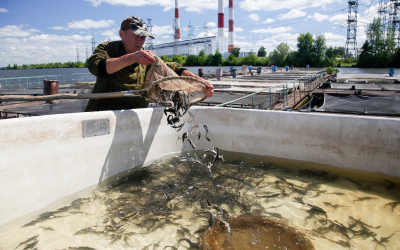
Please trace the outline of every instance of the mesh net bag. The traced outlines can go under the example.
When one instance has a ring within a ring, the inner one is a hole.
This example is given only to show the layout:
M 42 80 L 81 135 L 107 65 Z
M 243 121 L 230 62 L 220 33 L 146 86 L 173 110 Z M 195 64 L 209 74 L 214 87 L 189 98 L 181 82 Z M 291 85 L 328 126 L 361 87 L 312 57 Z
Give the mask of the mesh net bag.
M 186 108 L 193 104 L 203 101 L 206 97 L 205 92 L 207 88 L 207 84 L 196 78 L 184 76 L 179 76 L 170 68 L 164 63 L 162 59 L 154 55 L 155 59 L 152 66 L 148 72 L 146 78 L 146 83 L 147 87 L 142 90 L 147 92 L 147 98 L 156 103 L 166 107 L 178 106 L 177 102 L 180 102 L 180 107 Z

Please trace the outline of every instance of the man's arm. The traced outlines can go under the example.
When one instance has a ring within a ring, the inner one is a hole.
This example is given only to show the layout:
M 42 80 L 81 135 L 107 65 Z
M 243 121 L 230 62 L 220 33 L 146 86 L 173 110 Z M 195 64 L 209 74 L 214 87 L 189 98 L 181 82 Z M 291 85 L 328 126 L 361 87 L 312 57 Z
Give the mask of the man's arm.
M 204 79 L 194 74 L 187 70 L 184 70 L 181 74 L 181 76 L 188 76 L 196 78 L 204 82 L 208 85 L 208 88 L 206 90 L 206 96 L 208 97 L 212 97 L 214 92 L 214 87 L 211 82 Z
M 143 65 L 148 65 L 152 63 L 155 59 L 155 58 L 148 54 L 149 50 L 142 50 L 133 53 L 127 54 L 117 58 L 110 58 L 106 59 L 106 68 L 107 74 L 112 74 L 120 70 L 121 69 L 133 64 L 136 63 Z

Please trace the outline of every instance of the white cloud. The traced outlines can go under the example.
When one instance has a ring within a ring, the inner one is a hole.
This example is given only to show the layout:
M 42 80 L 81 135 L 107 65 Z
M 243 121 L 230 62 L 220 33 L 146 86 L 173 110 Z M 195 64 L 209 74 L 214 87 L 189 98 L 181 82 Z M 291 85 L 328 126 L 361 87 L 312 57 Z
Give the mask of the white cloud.
M 0 13 L 3 13 L 8 12 L 10 11 L 4 8 L 0 8 Z
M 112 20 L 104 20 L 94 21 L 90 19 L 84 19 L 86 20 L 78 21 L 74 21 L 67 24 L 70 29 L 84 29 L 95 28 L 93 29 L 102 28 L 107 28 L 114 24 L 114 21 Z
M 41 31 L 34 29 L 23 30 L 21 28 L 25 25 L 15 26 L 17 25 L 8 25 L 0 29 L 0 37 L 26 37 L 34 34 Z
M 119 38 L 119 28 L 115 28 L 113 29 L 107 30 L 100 33 L 101 35 L 106 36 L 118 36 Z
M 253 30 L 250 32 L 257 33 L 278 33 L 291 31 L 293 29 L 290 27 L 281 27 L 283 26 L 275 28 L 268 27 L 267 29 L 263 29 Z
M 314 7 L 319 7 L 335 2 L 341 2 L 341 0 L 322 0 L 318 1 L 312 0 L 301 0 L 303 1 L 295 0 L 288 0 L 284 1 L 278 0 L 245 0 L 239 3 L 240 8 L 246 11 L 268 10 L 269 11 L 284 9 L 302 9 Z
M 234 27 L 234 32 L 240 32 L 244 31 L 244 29 L 240 27 Z
M 71 36 L 60 36 L 52 34 L 43 34 L 39 35 L 31 36 L 28 38 L 28 41 L 37 42 L 47 43 L 56 42 L 54 43 L 61 42 L 70 42 L 85 41 L 89 41 L 93 38 L 90 36 L 73 35 Z
M 337 14 L 339 15 L 335 15 L 329 18 L 329 20 L 331 23 L 338 24 L 346 23 L 347 22 L 348 14 Z
M 162 26 L 153 25 L 152 30 L 153 35 L 158 36 L 160 36 L 164 34 L 171 34 L 171 35 L 173 34 L 172 27 L 168 25 Z
M 150 0 L 146 1 L 128 0 L 84 0 L 92 3 L 96 7 L 103 3 L 118 6 L 138 7 L 147 5 L 152 6 L 159 6 L 164 7 L 164 11 L 167 11 L 175 7 L 175 2 L 171 0 Z M 218 2 L 214 0 L 205 0 L 201 1 L 182 1 L 179 3 L 179 7 L 184 9 L 189 12 L 202 12 L 207 9 L 214 10 L 218 9 Z
M 297 9 L 293 9 L 291 10 L 286 14 L 281 14 L 279 18 L 277 18 L 281 20 L 288 19 L 294 19 L 300 17 L 306 16 L 308 14 L 305 12 Z
M 260 19 L 260 17 L 256 14 L 253 14 L 249 15 L 248 19 L 249 18 L 254 21 L 259 21 Z
M 48 29 L 60 30 L 64 30 L 68 31 L 69 29 L 65 27 L 59 26 L 54 26 L 52 27 L 48 27 Z
M 262 22 L 263 24 L 267 24 L 271 23 L 275 21 L 274 19 L 269 18 Z
M 205 25 L 207 25 L 207 27 L 217 27 L 217 24 L 214 22 L 209 22 Z
M 320 22 L 329 18 L 329 15 L 325 15 L 317 13 L 313 14 L 315 15 L 310 15 L 306 18 L 309 19 L 313 19 L 319 22 Z
M 271 36 L 270 39 L 282 41 L 291 40 L 296 40 L 297 42 L 297 39 L 299 35 L 299 34 L 283 33 L 279 33 L 279 34 Z

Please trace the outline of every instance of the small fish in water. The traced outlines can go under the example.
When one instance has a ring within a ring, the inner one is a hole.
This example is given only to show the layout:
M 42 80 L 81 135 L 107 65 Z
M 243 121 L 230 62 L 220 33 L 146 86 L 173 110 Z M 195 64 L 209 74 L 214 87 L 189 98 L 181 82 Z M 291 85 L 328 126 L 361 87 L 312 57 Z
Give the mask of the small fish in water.
M 266 196 L 258 196 L 256 197 L 265 198 L 272 198 L 277 197 L 281 194 L 279 193 L 275 194 L 274 194 Z
M 28 245 L 23 249 L 30 249 L 27 247 L 31 245 L 34 244 L 31 248 L 32 250 L 33 248 L 38 242 L 37 237 L 38 239 L 39 235 L 35 235 L 37 236 L 34 236 L 30 238 L 25 241 L 20 243 L 15 249 L 16 249 L 20 246 L 24 245 Z
M 178 129 L 175 131 L 179 132 L 182 128 L 184 125 L 184 123 L 181 124 L 172 126 L 172 128 Z
M 177 117 L 173 117 L 172 115 L 169 115 L 167 119 L 167 123 L 170 125 L 174 125 L 176 123 L 180 121 L 181 120 Z
M 189 116 L 191 117 L 191 121 L 187 122 L 189 123 L 193 122 L 194 118 L 193 114 L 189 111 L 188 112 Z
M 346 179 L 360 187 L 362 187 L 362 184 L 359 182 L 357 182 L 349 178 L 345 177 Z
M 218 215 L 208 211 L 204 211 L 203 213 L 207 213 L 210 214 L 210 224 L 211 226 L 214 225 L 214 221 L 216 221 L 213 219 L 217 219 L 223 223 L 227 229 L 228 235 L 232 235 L 231 231 L 232 231 L 230 224 L 224 219 L 223 219 L 221 215 Z
M 211 167 L 213 167 L 215 163 L 219 160 L 222 160 L 223 162 L 225 161 L 223 155 L 220 155 L 219 153 L 219 149 L 216 147 L 214 147 L 213 150 L 208 149 L 204 151 L 208 152 L 212 152 L 214 156 L 214 159 L 212 164 Z
M 182 140 L 184 143 L 185 139 L 188 139 L 188 135 L 186 131 L 182 136 Z
M 350 219 L 364 226 L 375 229 L 379 229 L 381 226 L 374 227 L 371 225 L 369 225 L 363 222 L 359 219 L 358 220 L 351 216 L 349 216 Z
M 400 202 L 393 202 L 385 204 L 384 208 L 385 207 L 388 206 L 392 209 L 392 213 L 393 212 L 395 208 L 399 205 L 400 205 Z
M 204 128 L 206 132 L 205 136 L 208 141 L 211 141 L 209 137 L 208 136 L 209 130 L 208 132 L 208 127 L 205 125 L 203 125 L 203 129 Z
M 388 180 L 384 179 L 384 181 L 389 182 L 390 186 L 386 188 L 388 189 L 386 190 L 389 190 L 393 188 L 394 187 L 394 183 Z
M 343 206 L 338 204 L 334 205 L 328 202 L 323 202 L 325 205 L 326 206 L 333 208 L 335 210 L 340 207 L 351 207 L 349 206 Z
M 191 141 L 188 137 L 187 139 L 193 149 L 197 148 L 196 147 L 195 145 L 192 141 L 192 139 Z
M 197 139 L 200 140 L 201 134 L 199 129 L 197 132 Z
M 378 240 L 373 236 L 372 236 L 374 241 L 379 245 L 381 245 L 386 249 L 387 249 L 385 245 L 383 243 L 387 242 L 385 243 L 387 243 L 390 238 L 396 233 L 394 231 L 390 236 L 386 237 L 382 237 L 380 238 L 382 239 Z
M 354 196 L 358 198 L 358 199 L 353 201 L 353 203 L 357 201 L 367 201 L 372 199 L 376 199 L 378 198 L 368 197 L 361 197 L 361 198 L 353 194 L 352 195 Z
M 193 126 L 192 127 L 190 133 L 191 134 L 193 134 L 193 131 L 198 128 L 199 128 L 199 125 L 195 125 Z

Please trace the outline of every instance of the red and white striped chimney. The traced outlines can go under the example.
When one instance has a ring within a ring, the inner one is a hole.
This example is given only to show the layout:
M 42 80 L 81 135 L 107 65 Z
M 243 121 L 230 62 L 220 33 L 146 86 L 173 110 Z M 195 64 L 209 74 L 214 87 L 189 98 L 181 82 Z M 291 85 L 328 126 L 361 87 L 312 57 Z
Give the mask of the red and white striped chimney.
M 233 40 L 234 24 L 234 13 L 233 4 L 233 0 L 229 0 L 229 23 L 228 48 L 228 52 L 231 53 L 233 52 L 234 46 Z
M 181 39 L 180 30 L 179 13 L 178 0 L 175 0 L 175 39 L 177 40 Z
M 224 35 L 224 13 L 223 0 L 218 0 L 218 35 L 219 37 L 223 37 Z

